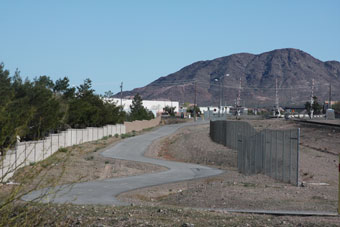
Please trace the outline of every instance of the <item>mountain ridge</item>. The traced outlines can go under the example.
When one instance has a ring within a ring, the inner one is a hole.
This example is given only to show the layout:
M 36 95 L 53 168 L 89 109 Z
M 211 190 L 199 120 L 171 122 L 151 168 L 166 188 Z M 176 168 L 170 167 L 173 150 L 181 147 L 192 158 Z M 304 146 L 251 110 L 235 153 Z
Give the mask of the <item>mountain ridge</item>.
M 177 71 L 166 76 L 163 76 L 143 87 L 123 92 L 123 97 L 132 96 L 138 93 L 145 99 L 165 99 L 175 101 L 182 103 L 187 102 L 194 103 L 195 89 L 194 81 L 196 81 L 197 101 L 198 105 L 218 105 L 220 100 L 220 95 L 223 94 L 222 103 L 228 105 L 233 105 L 238 94 L 239 83 L 241 78 L 242 83 L 241 98 L 241 104 L 249 106 L 269 106 L 274 104 L 275 100 L 275 83 L 276 77 L 278 82 L 278 91 L 280 103 L 286 105 L 300 105 L 311 99 L 310 98 L 312 82 L 314 78 L 315 84 L 314 94 L 318 97 L 320 101 L 328 100 L 329 88 L 329 84 L 332 84 L 332 100 L 340 100 L 340 62 L 333 60 L 324 62 L 301 50 L 292 48 L 284 48 L 270 51 L 259 54 L 243 53 L 239 53 L 210 60 L 198 61 L 184 67 Z M 228 77 L 224 76 L 229 73 Z

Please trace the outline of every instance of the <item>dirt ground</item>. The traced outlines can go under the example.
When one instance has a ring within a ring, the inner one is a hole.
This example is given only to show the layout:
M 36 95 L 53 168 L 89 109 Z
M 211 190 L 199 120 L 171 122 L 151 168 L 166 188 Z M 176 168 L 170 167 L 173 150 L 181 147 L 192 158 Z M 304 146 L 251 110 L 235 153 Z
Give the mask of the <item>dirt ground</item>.
M 131 206 L 119 207 L 111 206 L 59 204 L 44 204 L 28 203 L 24 205 L 15 204 L 4 211 L 0 213 L 0 223 L 7 225 L 72 226 L 340 226 L 340 217 L 311 217 L 260 215 L 230 213 L 223 211 L 207 211 L 199 208 L 265 209 L 272 210 L 303 210 L 336 212 L 337 204 L 337 163 L 340 141 L 340 132 L 336 130 L 311 127 L 300 125 L 295 122 L 273 119 L 275 120 L 255 120 L 250 122 L 257 128 L 274 128 L 301 127 L 301 142 L 300 177 L 304 182 L 305 187 L 298 187 L 276 181 L 262 174 L 247 176 L 238 173 L 236 166 L 237 152 L 212 142 L 208 136 L 209 125 L 202 125 L 183 128 L 171 136 L 157 141 L 151 145 L 146 155 L 163 159 L 197 163 L 222 169 L 226 172 L 218 176 L 185 182 L 181 182 L 141 189 L 121 194 L 120 199 L 130 202 Z M 13 180 L 22 182 L 27 186 L 33 185 L 31 179 L 39 183 L 38 179 L 43 179 L 39 187 L 54 183 L 59 184 L 132 175 L 164 170 L 161 166 L 104 158 L 99 155 L 101 149 L 107 146 L 112 146 L 120 140 L 116 138 L 106 138 L 108 139 L 73 147 L 63 152 L 58 152 L 53 156 L 46 160 L 27 167 L 18 172 Z M 31 178 L 23 179 L 23 173 L 33 172 L 39 174 L 37 179 Z M 5 191 L 2 185 L 0 192 Z M 317 183 L 326 183 L 321 186 Z
M 168 206 L 128 206 L 122 207 L 89 205 L 79 205 L 65 204 L 61 205 L 55 204 L 35 204 L 35 205 L 12 211 L 12 217 L 18 216 L 14 223 L 12 218 L 6 224 L 6 226 L 106 226 L 156 226 L 181 227 L 240 226 L 317 226 L 337 226 L 339 223 L 337 219 L 332 217 L 297 217 L 281 216 L 263 215 L 243 214 L 198 210 L 187 208 Z M 0 212 L 0 221 L 2 216 Z M 19 216 L 21 214 L 25 215 Z
M 209 125 L 200 125 L 181 129 L 175 134 L 153 144 L 146 155 L 161 158 L 207 165 L 226 170 L 224 174 L 218 176 L 186 182 L 182 182 L 142 189 L 122 194 L 120 198 L 127 201 L 135 202 L 139 204 L 168 205 L 195 207 L 225 208 L 236 209 L 300 210 L 337 212 L 338 174 L 338 157 L 340 141 L 340 131 L 316 127 L 308 127 L 292 121 L 286 121 L 282 119 L 273 119 L 271 120 L 258 120 L 250 121 L 257 129 L 299 127 L 301 128 L 300 179 L 305 187 L 298 187 L 288 184 L 279 182 L 267 176 L 260 174 L 248 176 L 238 173 L 236 166 L 237 154 L 232 150 L 211 141 L 209 137 Z

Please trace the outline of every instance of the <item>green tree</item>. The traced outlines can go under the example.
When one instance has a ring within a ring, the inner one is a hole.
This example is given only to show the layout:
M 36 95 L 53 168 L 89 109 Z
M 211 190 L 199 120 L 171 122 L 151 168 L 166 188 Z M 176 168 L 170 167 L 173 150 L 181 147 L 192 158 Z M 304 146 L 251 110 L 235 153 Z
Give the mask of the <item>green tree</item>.
M 48 77 L 44 76 L 35 79 L 34 83 L 25 82 L 24 86 L 24 90 L 26 90 L 26 97 L 28 97 L 28 105 L 33 108 L 33 116 L 29 124 L 29 131 L 27 134 L 25 139 L 29 140 L 33 140 L 42 138 L 46 136 L 50 133 L 56 131 L 60 128 L 61 120 L 63 114 L 60 109 L 60 103 L 54 95 L 53 91 L 54 83 L 50 81 Z
M 175 116 L 175 109 L 176 107 L 165 106 L 163 109 L 163 111 L 171 116 Z
M 86 79 L 85 79 L 83 84 L 81 84 L 78 88 L 77 86 L 77 90 L 78 90 L 76 94 L 78 97 L 81 96 L 90 96 L 94 94 L 94 90 L 92 88 L 92 81 L 88 78 Z
M 310 113 L 312 108 L 311 105 L 311 103 L 310 102 L 306 102 L 305 105 L 305 109 L 306 109 L 308 113 Z
M 199 107 L 197 106 L 193 107 L 195 106 L 190 106 L 189 108 L 188 106 L 187 112 L 191 113 L 192 116 L 194 116 L 194 109 L 195 111 L 197 115 L 197 116 L 201 116 L 200 115 L 201 112 Z
M 333 103 L 332 107 L 335 111 L 340 113 L 340 102 L 338 102 L 334 104 Z
M 94 94 L 94 90 L 92 88 L 91 79 L 86 79 L 83 84 L 79 86 L 75 97 L 70 101 L 68 115 L 68 119 L 67 123 L 72 127 L 77 128 L 82 128 L 90 126 L 93 127 L 99 127 L 107 124 L 111 124 L 122 123 L 125 117 L 125 113 L 121 111 L 120 107 L 110 103 L 106 103 L 101 99 L 99 95 Z
M 313 110 L 313 113 L 316 114 L 320 114 L 322 111 L 322 106 L 319 104 L 318 99 L 315 95 L 313 98 L 313 104 L 312 106 L 310 102 L 306 102 L 305 104 L 305 108 L 309 114 L 310 112 L 311 114 L 311 110 Z
M 92 88 L 92 83 L 90 79 L 85 79 L 83 84 L 77 87 L 77 91 L 75 97 L 71 99 L 69 104 L 68 123 L 71 127 L 78 128 L 82 128 L 90 126 L 92 127 L 103 126 L 104 122 L 102 115 L 103 114 L 104 104 L 102 100 L 101 100 L 99 96 L 94 94 L 94 90 Z
M 318 101 L 318 99 L 315 95 L 313 98 L 313 103 L 312 107 L 314 111 L 315 114 L 321 114 L 322 110 L 322 107 Z
M 146 109 L 143 105 L 143 101 L 140 95 L 137 93 L 134 97 L 133 102 L 132 100 L 132 105 L 130 105 L 130 113 L 128 117 L 128 120 L 132 121 L 137 120 L 149 120 L 154 118 L 154 116 L 152 112 Z
M 14 94 L 11 85 L 11 80 L 9 76 L 9 71 L 4 69 L 4 65 L 2 62 L 0 65 L 0 98 L 1 96 L 0 103 L 0 151 L 2 156 L 5 152 L 5 148 L 10 144 L 13 139 L 11 135 L 13 132 L 14 128 L 12 127 L 12 123 L 9 118 L 10 116 L 8 112 L 8 107 Z
M 55 86 L 53 81 L 51 80 L 49 76 L 44 75 L 37 78 L 34 78 L 34 84 L 37 86 L 43 87 L 50 90 L 53 90 L 54 86 Z
M 125 118 L 125 112 L 114 104 L 104 103 L 100 97 L 93 92 L 91 79 L 86 79 L 77 89 L 69 87 L 69 79 L 66 77 L 58 79 L 55 83 L 47 76 L 36 77 L 32 82 L 28 79 L 23 80 L 20 75 L 18 68 L 11 79 L 9 71 L 4 69 L 4 64 L 0 63 L 0 150 L 2 155 L 8 148 L 15 145 L 18 135 L 23 140 L 35 140 L 43 138 L 51 133 L 71 127 L 82 128 L 89 126 L 102 126 L 108 124 L 122 123 Z
M 24 136 L 28 128 L 28 121 L 32 118 L 32 113 L 31 108 L 25 108 L 25 102 L 22 101 L 25 99 L 20 96 L 21 94 L 17 97 L 17 89 L 14 89 L 21 85 L 22 81 L 20 77 L 20 72 L 16 70 L 13 80 L 12 78 L 13 83 L 11 83 L 11 79 L 9 76 L 9 71 L 4 69 L 4 65 L 2 62 L 0 65 L 0 124 L 0 151 L 2 156 L 6 150 L 15 144 L 17 136 Z
M 66 77 L 65 76 L 62 80 L 61 78 L 57 80 L 56 81 L 53 88 L 53 92 L 55 93 L 59 93 L 64 94 L 69 88 L 69 79 Z
M 107 90 L 104 94 L 104 97 L 107 98 L 112 98 L 114 95 L 112 91 L 110 89 L 108 92 Z

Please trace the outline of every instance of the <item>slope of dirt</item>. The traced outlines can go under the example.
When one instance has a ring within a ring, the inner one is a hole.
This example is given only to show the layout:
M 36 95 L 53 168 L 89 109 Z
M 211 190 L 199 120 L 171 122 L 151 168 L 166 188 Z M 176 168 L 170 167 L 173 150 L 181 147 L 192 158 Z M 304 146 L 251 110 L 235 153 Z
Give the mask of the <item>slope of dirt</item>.
M 236 166 L 236 152 L 218 144 L 212 142 L 209 137 L 209 125 L 201 125 L 181 129 L 175 134 L 160 141 L 153 145 L 147 155 L 152 155 L 160 158 L 205 164 L 224 169 L 226 173 L 214 177 L 147 188 L 120 195 L 122 199 L 138 203 L 159 204 L 167 204 L 179 206 L 194 207 L 228 208 L 233 209 L 257 209 L 280 210 L 304 210 L 337 212 L 337 193 L 338 181 L 337 156 L 304 146 L 300 146 L 301 151 L 300 158 L 300 178 L 304 183 L 304 187 L 298 187 L 288 184 L 279 182 L 267 176 L 260 174 L 248 176 L 238 173 Z M 250 122 L 258 128 L 276 128 L 301 127 L 293 122 L 275 119 L 273 120 L 258 120 Z M 310 130 L 306 128 L 301 128 L 302 145 L 305 137 L 316 138 L 321 132 L 316 129 Z M 330 131 L 332 137 L 327 137 L 330 144 L 336 139 L 340 142 L 340 133 Z M 318 147 L 317 140 L 310 146 Z M 329 150 L 333 151 L 334 147 L 330 145 Z
M 2 217 L 3 213 L 0 213 L 0 225 L 11 226 L 17 225 L 20 226 L 121 226 L 167 226 L 171 227 L 176 226 L 182 227 L 217 226 L 321 226 L 337 226 L 339 222 L 338 218 L 332 217 L 297 217 L 247 214 L 240 214 L 224 212 L 207 211 L 167 206 L 129 206 L 123 207 L 101 206 L 90 205 L 84 206 L 67 204 L 59 205 L 54 204 L 46 205 L 35 204 L 27 207 L 17 207 L 11 211 L 12 217 L 17 217 L 16 219 L 12 218 L 4 223 Z M 21 216 L 19 214 L 26 214 Z

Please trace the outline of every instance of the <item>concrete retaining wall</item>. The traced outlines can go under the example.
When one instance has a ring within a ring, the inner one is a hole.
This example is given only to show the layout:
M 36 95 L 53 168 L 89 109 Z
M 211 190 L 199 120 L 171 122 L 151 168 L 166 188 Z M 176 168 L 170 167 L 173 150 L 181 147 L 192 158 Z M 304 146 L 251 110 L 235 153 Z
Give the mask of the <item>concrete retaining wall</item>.
M 16 169 L 44 160 L 56 152 L 58 149 L 96 140 L 101 139 L 106 136 L 118 134 L 119 135 L 134 131 L 139 131 L 159 125 L 161 117 L 159 117 L 149 121 L 145 120 L 141 121 L 127 122 L 123 124 L 111 125 L 107 125 L 103 127 L 90 127 L 83 129 L 70 129 L 56 134 L 52 134 L 44 139 L 39 141 L 19 142 L 14 150 L 7 151 L 5 156 L 0 156 L 0 182 L 6 182 L 14 173 Z
M 160 121 L 161 121 L 161 117 L 157 117 L 157 118 L 150 120 L 135 121 L 131 122 L 126 122 L 124 123 L 125 127 L 125 133 L 128 133 L 134 131 L 140 131 L 147 128 L 151 128 L 156 126 L 159 125 Z

